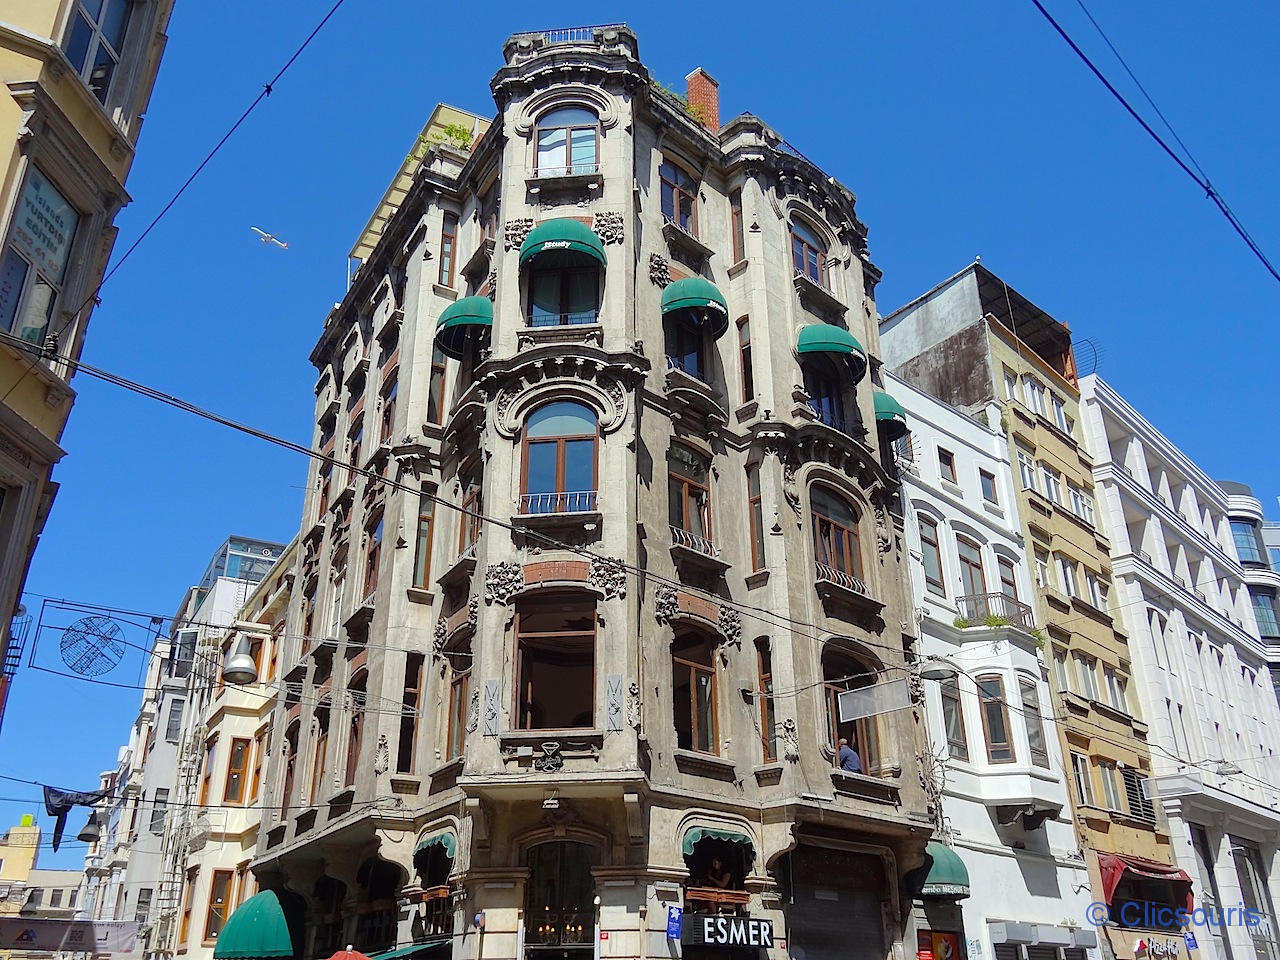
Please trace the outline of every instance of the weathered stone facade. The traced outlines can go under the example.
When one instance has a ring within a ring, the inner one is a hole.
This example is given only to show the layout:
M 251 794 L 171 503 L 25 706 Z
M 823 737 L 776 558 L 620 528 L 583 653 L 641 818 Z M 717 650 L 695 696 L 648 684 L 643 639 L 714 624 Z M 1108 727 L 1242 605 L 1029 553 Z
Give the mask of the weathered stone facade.
M 272 810 L 255 868 L 262 886 L 280 891 L 309 957 L 350 943 L 367 953 L 396 945 L 447 943 L 456 958 L 533 955 L 667 956 L 667 906 L 773 920 L 773 935 L 816 958 L 847 954 L 855 916 L 857 956 L 900 957 L 908 921 L 899 881 L 919 860 L 932 826 L 916 765 L 923 735 L 913 709 L 842 725 L 829 715 L 840 689 L 904 678 L 911 616 L 895 481 L 885 469 L 875 416 L 875 279 L 852 195 L 747 114 L 712 132 L 649 79 L 632 33 L 622 26 L 512 37 L 492 86 L 499 114 L 466 150 L 448 140 L 432 145 L 317 345 L 317 448 L 379 475 L 313 466 L 290 632 L 301 639 L 284 668 L 303 693 L 280 704 L 268 787 Z M 365 691 L 351 715 L 323 707 L 327 688 Z M 697 276 L 715 285 L 711 293 L 690 307 L 670 291 Z M 836 769 L 837 738 L 854 741 L 866 773 Z M 677 214 L 664 218 L 664 162 L 681 171 L 668 197 Z M 596 299 L 585 313 L 566 303 L 594 286 Z M 586 434 L 564 433 L 573 417 L 595 424 Z M 546 307 L 546 284 L 559 284 L 559 307 Z M 559 134 L 573 151 L 552 163 Z

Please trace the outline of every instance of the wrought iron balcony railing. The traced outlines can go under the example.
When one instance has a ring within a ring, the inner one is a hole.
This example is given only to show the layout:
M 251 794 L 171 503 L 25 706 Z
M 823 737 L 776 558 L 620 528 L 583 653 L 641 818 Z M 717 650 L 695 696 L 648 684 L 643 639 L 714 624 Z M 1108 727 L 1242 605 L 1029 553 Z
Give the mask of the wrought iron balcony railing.
M 674 357 L 667 354 L 667 370 L 679 370 L 693 377 L 703 383 L 710 385 L 707 372 L 703 368 L 703 364 L 700 359 L 694 358 Z
M 597 490 L 545 493 L 529 493 L 521 495 L 519 503 L 519 512 L 524 515 L 552 514 L 582 512 L 592 512 L 596 510 Z
M 719 558 L 719 550 L 710 539 L 675 526 L 670 527 L 673 544 L 696 552 L 711 558 Z
M 957 597 L 961 618 L 976 626 L 985 625 L 1011 625 L 1030 629 L 1034 628 L 1034 614 L 1030 606 L 1004 593 L 988 593 Z
M 845 589 L 871 599 L 871 594 L 864 581 L 845 572 L 836 569 L 819 561 L 816 565 L 816 581 L 833 583 Z
M 848 421 L 836 415 L 817 401 L 811 400 L 807 403 L 817 419 L 822 423 L 846 435 L 851 435 L 851 430 Z

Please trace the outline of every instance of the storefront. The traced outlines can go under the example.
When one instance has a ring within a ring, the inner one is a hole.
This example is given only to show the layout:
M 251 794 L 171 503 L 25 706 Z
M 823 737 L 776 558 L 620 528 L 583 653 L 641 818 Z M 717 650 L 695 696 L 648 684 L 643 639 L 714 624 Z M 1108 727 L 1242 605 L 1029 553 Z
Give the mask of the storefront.
M 916 932 L 916 960 L 966 960 L 964 923 L 959 901 L 970 896 L 970 881 L 967 869 L 959 854 L 944 843 L 932 841 L 927 845 L 925 865 L 910 873 L 907 882 L 916 894 L 913 906 L 913 921 Z
M 873 854 L 801 843 L 796 849 L 780 858 L 774 871 L 782 888 L 789 957 L 796 960 L 885 960 L 890 939 L 886 930 L 886 920 L 891 914 L 896 880 L 890 877 L 884 859 Z

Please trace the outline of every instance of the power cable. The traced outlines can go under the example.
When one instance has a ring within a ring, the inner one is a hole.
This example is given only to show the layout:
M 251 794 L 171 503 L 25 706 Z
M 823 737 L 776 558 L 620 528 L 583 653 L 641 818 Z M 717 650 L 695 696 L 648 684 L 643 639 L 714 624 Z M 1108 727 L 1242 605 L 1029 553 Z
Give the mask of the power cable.
M 1195 172 L 1142 117 L 1120 92 L 1115 88 L 1100 70 L 1053 17 L 1039 0 L 1030 0 L 1055 30 L 1113 96 L 1145 131 L 1184 172 L 1199 186 L 1221 211 L 1233 228 L 1270 273 L 1275 280 L 1280 281 L 1280 272 L 1272 264 L 1208 179 Z

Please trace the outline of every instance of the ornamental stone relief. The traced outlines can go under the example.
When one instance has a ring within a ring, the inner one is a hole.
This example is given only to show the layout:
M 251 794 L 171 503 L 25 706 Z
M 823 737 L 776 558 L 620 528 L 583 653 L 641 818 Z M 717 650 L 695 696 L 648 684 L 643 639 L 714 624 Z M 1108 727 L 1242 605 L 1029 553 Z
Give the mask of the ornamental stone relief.
M 389 769 L 390 764 L 389 753 L 389 741 L 386 734 L 380 734 L 378 738 L 377 745 L 374 756 L 373 767 L 375 774 L 380 776 L 386 774 Z
M 671 283 L 670 268 L 669 260 L 654 252 L 649 258 L 649 278 L 651 283 L 663 289 Z
M 504 223 L 504 250 L 508 251 L 519 248 L 535 224 L 532 218 L 515 218 Z
M 434 629 L 432 651 L 434 660 L 443 660 L 443 653 L 447 635 L 447 631 L 445 619 L 442 615 L 437 621 Z
M 478 728 L 480 716 L 480 694 L 479 690 L 473 690 L 469 703 L 466 724 L 466 732 L 473 733 Z
M 742 635 L 742 625 L 740 612 L 722 601 L 719 605 L 718 626 L 725 638 L 726 642 L 740 648 Z
M 668 584 L 660 584 L 655 591 L 655 616 L 658 623 L 663 624 L 671 622 L 678 614 L 679 610 L 677 589 Z
M 615 244 L 620 244 L 624 242 L 624 220 L 621 213 L 614 211 L 602 211 L 593 214 L 592 229 L 606 245 Z
M 605 599 L 626 598 L 626 570 L 621 560 L 609 557 L 593 557 L 588 576 L 588 583 L 601 591 Z
M 546 398 L 570 399 L 587 404 L 597 411 L 600 429 L 607 434 L 616 431 L 624 421 L 628 404 L 626 387 L 614 374 L 604 369 L 602 363 L 592 358 L 573 355 L 569 346 L 565 344 L 564 353 L 538 361 L 527 371 L 498 391 L 494 404 L 494 424 L 500 434 L 509 439 L 516 437 L 524 414 Z
M 506 605 L 514 595 L 522 590 L 525 584 L 522 565 L 514 560 L 487 565 L 485 576 L 485 602 L 490 605 L 495 602 Z
M 784 758 L 788 761 L 794 763 L 798 762 L 800 758 L 800 751 L 797 725 L 794 719 L 786 718 L 783 722 L 783 732 Z
M 629 685 L 626 704 L 627 725 L 638 731 L 642 728 L 642 710 L 641 691 L 639 683 L 633 680 Z

